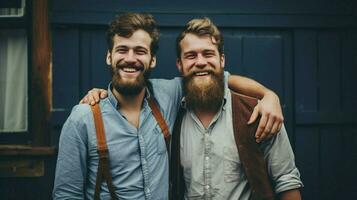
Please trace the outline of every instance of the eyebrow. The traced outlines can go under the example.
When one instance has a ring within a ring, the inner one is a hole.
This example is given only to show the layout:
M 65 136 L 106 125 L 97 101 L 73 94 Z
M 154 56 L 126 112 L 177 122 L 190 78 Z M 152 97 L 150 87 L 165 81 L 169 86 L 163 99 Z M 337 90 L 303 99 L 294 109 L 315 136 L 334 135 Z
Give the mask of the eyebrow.
M 216 51 L 213 49 L 205 49 L 201 52 L 206 53 L 213 53 Z M 195 51 L 188 51 L 183 53 L 184 55 L 194 53 L 198 53 Z
M 128 47 L 124 45 L 119 45 L 115 47 L 115 49 L 124 48 L 126 48 L 127 50 Z
M 137 46 L 133 48 L 136 50 L 143 50 L 148 51 L 150 50 L 145 47 L 141 46 Z
M 196 53 L 195 51 L 190 51 L 182 53 L 185 55 L 185 54 Z
M 215 50 L 211 49 L 206 49 L 202 52 L 207 53 L 215 53 Z
M 149 49 L 145 47 L 141 46 L 136 46 L 132 49 L 137 50 L 142 50 L 149 51 Z M 125 45 L 119 45 L 114 48 L 115 49 L 124 48 L 127 49 L 131 48 Z

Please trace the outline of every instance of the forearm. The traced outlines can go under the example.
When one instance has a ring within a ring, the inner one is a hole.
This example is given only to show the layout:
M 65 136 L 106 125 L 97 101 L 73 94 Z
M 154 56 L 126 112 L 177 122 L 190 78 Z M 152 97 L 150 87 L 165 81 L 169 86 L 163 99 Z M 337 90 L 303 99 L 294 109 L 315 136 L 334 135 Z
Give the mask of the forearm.
M 257 142 L 261 142 L 265 139 L 270 137 L 278 132 L 282 126 L 283 118 L 279 97 L 275 93 L 254 80 L 244 77 L 236 75 L 230 75 L 228 78 L 228 84 L 230 89 L 238 93 L 257 98 L 261 100 L 255 107 L 251 116 L 248 122 L 249 125 L 254 122 L 257 118 L 260 113 L 261 117 L 255 136 Z
M 254 97 L 260 99 L 261 99 L 267 94 L 271 94 L 276 95 L 275 93 L 267 88 L 261 84 L 257 82 L 252 79 L 237 75 L 230 75 L 228 79 L 228 84 L 230 89 L 234 91 L 245 95 Z
M 300 191 L 299 189 L 292 189 L 294 190 L 290 190 L 280 193 L 279 196 L 279 198 L 277 199 L 282 200 L 301 200 L 301 196 Z

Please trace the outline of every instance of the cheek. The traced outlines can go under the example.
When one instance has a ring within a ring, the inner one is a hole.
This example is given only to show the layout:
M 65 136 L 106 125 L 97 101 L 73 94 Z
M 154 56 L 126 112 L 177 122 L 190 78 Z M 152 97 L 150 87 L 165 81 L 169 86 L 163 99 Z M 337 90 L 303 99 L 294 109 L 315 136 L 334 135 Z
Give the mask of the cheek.
M 142 63 L 146 65 L 150 63 L 151 59 L 151 57 L 150 56 L 142 55 L 137 55 L 135 59 L 136 61 Z
M 188 71 L 195 65 L 195 61 L 193 60 L 187 60 L 189 61 L 184 61 L 182 64 L 182 68 L 184 71 Z
M 112 57 L 112 62 L 116 63 L 117 62 L 124 59 L 124 55 L 118 54 L 114 54 Z
M 182 66 L 182 71 L 185 73 L 187 73 L 190 69 L 187 64 L 185 65 L 184 63 Z
M 215 59 L 208 62 L 212 64 L 211 65 L 215 68 L 221 68 L 222 64 L 220 61 L 221 60 L 217 60 Z

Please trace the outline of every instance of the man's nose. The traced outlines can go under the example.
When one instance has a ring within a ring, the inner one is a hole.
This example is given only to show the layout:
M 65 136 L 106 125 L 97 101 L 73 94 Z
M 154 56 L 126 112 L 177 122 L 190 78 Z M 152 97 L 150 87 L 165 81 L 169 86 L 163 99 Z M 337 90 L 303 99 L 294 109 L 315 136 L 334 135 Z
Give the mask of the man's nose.
M 198 55 L 197 58 L 196 62 L 196 66 L 202 68 L 206 66 L 207 65 L 207 61 L 202 55 Z
M 125 57 L 125 62 L 129 63 L 133 63 L 136 62 L 136 56 L 133 50 L 129 50 Z

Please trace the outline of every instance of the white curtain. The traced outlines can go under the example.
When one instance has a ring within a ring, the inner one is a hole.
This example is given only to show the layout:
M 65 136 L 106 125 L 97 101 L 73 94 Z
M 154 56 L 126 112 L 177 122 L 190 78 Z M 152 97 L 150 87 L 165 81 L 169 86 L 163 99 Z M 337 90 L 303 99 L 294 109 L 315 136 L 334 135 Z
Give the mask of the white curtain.
M 18 30 L 0 30 L 0 132 L 20 132 L 27 131 L 28 125 L 28 72 L 28 61 L 27 38 L 25 30 Z

